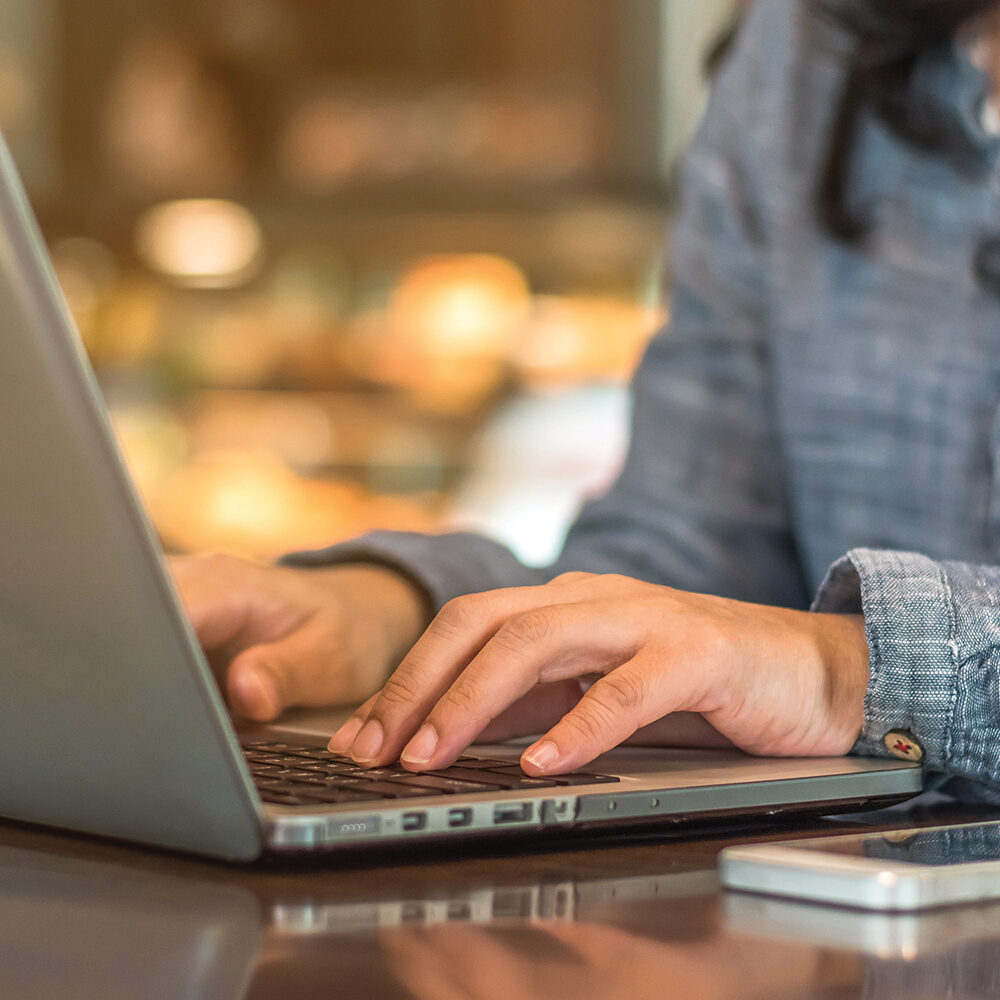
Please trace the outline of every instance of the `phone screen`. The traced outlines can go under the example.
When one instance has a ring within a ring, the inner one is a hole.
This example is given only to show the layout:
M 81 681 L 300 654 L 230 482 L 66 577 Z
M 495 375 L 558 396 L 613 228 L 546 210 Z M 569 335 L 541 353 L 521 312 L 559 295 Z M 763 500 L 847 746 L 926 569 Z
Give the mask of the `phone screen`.
M 825 838 L 821 841 L 785 842 L 781 847 L 853 857 L 897 861 L 920 865 L 936 866 L 1000 860 L 1000 823 L 985 823 L 942 829 L 892 831 L 887 833 Z

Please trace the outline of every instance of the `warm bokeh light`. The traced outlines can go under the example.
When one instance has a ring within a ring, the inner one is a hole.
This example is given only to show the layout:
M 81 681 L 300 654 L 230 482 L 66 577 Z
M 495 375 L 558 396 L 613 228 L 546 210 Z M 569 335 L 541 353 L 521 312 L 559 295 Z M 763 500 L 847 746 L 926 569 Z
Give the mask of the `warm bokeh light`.
M 98 310 L 107 303 L 115 289 L 120 276 L 120 268 L 114 255 L 102 242 L 86 237 L 67 237 L 56 242 L 51 248 L 51 256 L 54 268 L 68 306 L 88 347 L 92 345 Z
M 147 503 L 154 499 L 167 481 L 187 459 L 190 448 L 187 433 L 179 417 L 167 408 L 153 405 L 133 405 L 115 409 L 111 415 L 118 442 L 139 492 Z
M 164 321 L 168 306 L 166 291 L 146 276 L 131 274 L 118 282 L 113 292 L 95 315 L 95 321 L 88 326 L 85 339 L 94 362 L 102 368 L 113 369 L 130 368 L 155 364 L 162 352 L 164 335 Z
M 372 495 L 359 484 L 328 479 L 314 479 L 298 476 L 269 451 L 257 449 L 206 452 L 179 469 L 160 487 L 151 503 L 152 515 L 168 546 L 184 550 L 227 549 L 270 559 L 292 549 L 318 547 L 388 524 L 411 530 L 430 530 L 438 523 L 440 498 L 433 494 L 410 497 Z
M 199 452 L 214 453 L 239 450 L 252 441 L 260 448 L 269 452 L 291 468 L 310 469 L 332 464 L 337 458 L 337 438 L 330 415 L 317 400 L 296 394 L 262 393 L 218 393 L 201 395 L 197 406 L 190 414 L 191 433 L 194 445 Z
M 244 283 L 253 276 L 262 256 L 263 236 L 259 225 L 249 210 L 234 202 L 216 199 L 188 199 L 161 204 L 146 212 L 139 220 L 136 230 L 136 247 L 143 261 L 155 271 L 185 285 L 197 287 L 233 287 Z
M 34 108 L 36 99 L 29 77 L 19 60 L 10 52 L 0 52 L 0 129 L 10 130 L 22 125 Z
M 405 388 L 422 404 L 433 410 L 459 412 L 475 407 L 499 387 L 505 375 L 507 360 L 530 309 L 530 291 L 524 274 L 514 263 L 499 256 L 479 254 L 420 257 L 407 268 L 390 295 L 387 312 L 368 315 L 365 333 L 371 369 L 381 381 Z
M 509 347 L 527 311 L 529 296 L 527 280 L 515 263 L 493 255 L 441 255 L 417 260 L 407 269 L 390 298 L 391 322 L 428 352 L 446 352 L 494 354 L 503 352 Z
M 351 485 L 312 483 L 298 479 L 281 461 L 265 450 L 208 452 L 176 472 L 159 491 L 154 512 L 158 525 L 170 545 L 195 550 L 220 546 L 236 550 L 274 553 L 299 545 L 322 544 L 328 539 L 345 536 L 348 526 L 356 522 L 361 490 Z
M 650 336 L 665 319 L 663 311 L 623 299 L 591 296 L 544 296 L 535 301 L 530 321 L 525 324 L 523 336 L 511 359 L 523 383 L 537 387 L 579 384 L 592 381 L 625 381 L 633 371 Z

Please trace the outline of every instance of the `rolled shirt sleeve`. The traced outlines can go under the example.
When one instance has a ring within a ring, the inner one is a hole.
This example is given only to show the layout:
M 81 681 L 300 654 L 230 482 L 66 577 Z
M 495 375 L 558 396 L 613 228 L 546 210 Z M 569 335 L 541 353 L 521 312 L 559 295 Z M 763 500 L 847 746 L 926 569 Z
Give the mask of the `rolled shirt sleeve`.
M 922 748 L 929 784 L 963 797 L 1000 801 L 1000 567 L 936 561 L 917 553 L 862 549 L 854 549 L 832 567 L 814 600 L 813 610 L 836 613 L 863 613 L 870 654 L 871 677 L 865 701 L 863 731 L 852 751 L 860 755 L 889 756 L 884 737 L 899 730 L 912 733 Z

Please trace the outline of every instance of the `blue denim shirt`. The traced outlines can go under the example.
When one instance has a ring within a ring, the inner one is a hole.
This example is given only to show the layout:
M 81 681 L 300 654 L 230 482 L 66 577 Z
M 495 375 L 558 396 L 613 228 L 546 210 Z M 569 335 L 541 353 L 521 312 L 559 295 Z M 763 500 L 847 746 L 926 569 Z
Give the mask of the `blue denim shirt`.
M 849 197 L 873 222 L 858 246 L 837 244 L 817 225 L 814 194 L 845 72 L 846 41 L 795 0 L 758 0 L 715 87 L 713 100 L 687 159 L 673 244 L 672 323 L 654 339 L 635 378 L 633 435 L 624 471 L 609 493 L 583 507 L 557 564 L 545 570 L 526 568 L 496 542 L 465 533 L 432 537 L 380 531 L 343 546 L 297 557 L 302 562 L 372 559 L 395 565 L 423 584 L 436 607 L 457 594 L 539 582 L 567 569 L 621 573 L 680 588 L 791 607 L 864 614 L 871 655 L 871 679 L 857 752 L 884 756 L 883 736 L 890 729 L 912 730 L 924 747 L 926 768 L 963 795 L 1000 799 L 1000 299 L 978 283 L 971 264 L 981 239 L 1000 230 L 1000 187 L 993 180 L 998 145 L 978 124 L 987 82 L 956 45 L 925 59 L 914 81 L 926 111 L 969 137 L 980 163 L 956 163 L 910 148 L 874 119 L 864 121 L 852 166 Z

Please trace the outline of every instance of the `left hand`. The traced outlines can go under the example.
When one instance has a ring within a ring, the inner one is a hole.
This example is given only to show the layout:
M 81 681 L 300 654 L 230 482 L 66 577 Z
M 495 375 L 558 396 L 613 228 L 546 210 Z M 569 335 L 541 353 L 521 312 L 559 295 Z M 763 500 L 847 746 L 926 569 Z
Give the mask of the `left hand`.
M 544 586 L 500 590 L 456 598 L 441 610 L 379 693 L 370 698 L 332 738 L 329 748 L 373 767 L 399 759 L 413 772 L 450 765 L 478 737 L 549 730 L 522 755 L 524 771 L 537 776 L 576 769 L 650 725 L 669 727 L 676 713 L 696 713 L 727 740 L 750 753 L 774 756 L 825 756 L 847 753 L 861 730 L 869 657 L 862 617 L 796 611 L 683 592 L 621 576 L 569 573 Z M 578 680 L 597 677 L 586 690 Z

